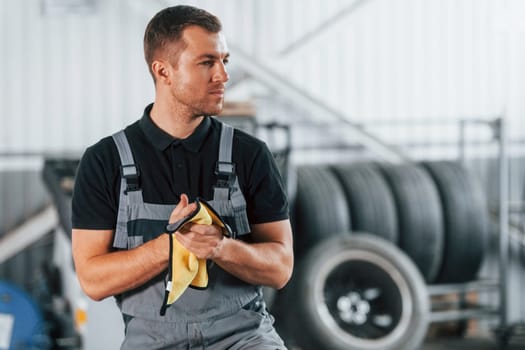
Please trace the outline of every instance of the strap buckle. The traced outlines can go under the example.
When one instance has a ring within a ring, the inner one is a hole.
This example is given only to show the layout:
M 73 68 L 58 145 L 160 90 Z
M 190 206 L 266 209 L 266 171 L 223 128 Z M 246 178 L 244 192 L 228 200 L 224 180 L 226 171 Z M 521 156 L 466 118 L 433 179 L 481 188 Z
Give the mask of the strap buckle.
M 124 165 L 121 165 L 120 170 L 122 178 L 125 179 L 126 183 L 126 188 L 125 192 L 126 194 L 131 191 L 136 191 L 140 190 L 139 183 L 139 172 L 138 167 L 134 164 L 128 164 Z
M 235 176 L 235 172 L 236 168 L 235 164 L 230 162 L 217 161 L 215 169 L 215 173 L 218 179 L 217 184 L 220 187 L 229 187 Z
M 235 174 L 236 167 L 234 163 L 230 162 L 221 161 L 217 161 L 216 165 L 215 172 L 217 175 L 222 176 L 226 175 L 229 176 Z

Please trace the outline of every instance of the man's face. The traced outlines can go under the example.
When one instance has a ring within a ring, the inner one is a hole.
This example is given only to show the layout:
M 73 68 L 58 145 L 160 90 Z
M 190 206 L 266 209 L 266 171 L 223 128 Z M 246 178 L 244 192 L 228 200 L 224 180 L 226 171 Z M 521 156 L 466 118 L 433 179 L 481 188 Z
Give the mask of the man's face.
M 176 105 L 194 116 L 209 115 L 216 115 L 222 110 L 224 98 L 225 84 L 229 78 L 225 68 L 229 54 L 223 33 L 211 33 L 198 26 L 188 26 L 183 33 L 183 40 L 186 45 L 171 65 L 173 76 L 171 90 L 171 94 Z

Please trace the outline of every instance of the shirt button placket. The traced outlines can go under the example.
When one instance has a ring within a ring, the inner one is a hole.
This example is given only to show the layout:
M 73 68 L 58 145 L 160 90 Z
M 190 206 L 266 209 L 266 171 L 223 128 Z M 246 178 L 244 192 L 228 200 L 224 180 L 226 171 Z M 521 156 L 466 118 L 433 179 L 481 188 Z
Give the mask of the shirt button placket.
M 189 187 L 187 170 L 185 162 L 185 155 L 184 148 L 181 143 L 176 141 L 172 144 L 171 148 L 172 158 L 172 168 L 173 174 L 172 183 L 175 193 L 185 193 L 189 195 Z

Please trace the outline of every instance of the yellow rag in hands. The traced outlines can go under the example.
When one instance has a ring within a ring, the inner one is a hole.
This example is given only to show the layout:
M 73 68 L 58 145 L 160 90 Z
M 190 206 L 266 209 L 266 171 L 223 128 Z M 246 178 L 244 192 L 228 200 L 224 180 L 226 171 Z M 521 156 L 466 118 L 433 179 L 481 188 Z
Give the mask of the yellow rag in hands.
M 208 203 L 201 199 L 196 199 L 197 209 L 186 217 L 178 221 L 167 226 L 167 232 L 170 233 L 170 260 L 168 270 L 168 278 L 165 297 L 160 314 L 164 315 L 167 307 L 175 302 L 184 292 L 188 286 L 203 289 L 207 287 L 208 283 L 208 276 L 206 263 L 206 259 L 198 259 L 193 253 L 189 251 L 171 234 L 179 230 L 189 223 L 209 225 L 217 225 L 223 228 L 226 236 L 231 236 L 231 231 L 221 218 Z

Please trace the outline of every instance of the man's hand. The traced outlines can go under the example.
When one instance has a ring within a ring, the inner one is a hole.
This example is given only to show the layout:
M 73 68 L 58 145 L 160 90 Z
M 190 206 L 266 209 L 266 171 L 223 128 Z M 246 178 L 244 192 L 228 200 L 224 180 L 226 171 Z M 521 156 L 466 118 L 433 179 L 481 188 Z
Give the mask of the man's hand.
M 143 244 L 137 248 L 115 251 L 112 247 L 114 233 L 113 230 L 87 230 L 73 229 L 72 238 L 72 250 L 78 278 L 85 293 L 94 300 L 98 300 L 130 290 L 143 284 L 164 271 L 168 265 L 169 259 L 169 237 L 164 234 Z M 187 196 L 182 194 L 179 203 L 170 215 L 170 221 L 177 221 L 188 215 L 197 208 L 195 203 L 190 204 Z
M 183 246 L 194 254 L 197 258 L 204 259 L 212 259 L 217 253 L 224 238 L 222 230 L 219 226 L 213 225 L 192 224 L 184 225 L 184 229 L 175 233 L 175 237 Z
M 277 289 L 281 289 L 287 283 L 291 276 L 293 268 L 293 240 L 291 226 L 289 220 L 277 221 L 259 224 L 251 225 L 250 243 L 240 240 L 223 238 L 213 257 L 214 262 L 226 271 L 234 275 L 245 282 L 257 285 L 265 285 Z
M 169 223 L 173 223 L 187 216 L 197 209 L 196 203 L 189 203 L 189 200 L 187 195 L 185 194 L 181 194 L 180 200 L 179 202 L 170 215 L 169 222 Z
M 219 226 L 188 223 L 185 225 L 178 231 L 174 233 L 175 237 L 181 244 L 198 258 L 203 259 L 208 259 L 213 257 L 216 253 L 219 247 L 223 237 L 222 230 Z M 182 219 L 190 214 L 197 209 L 196 203 L 189 203 L 188 195 L 182 194 L 179 203 L 170 215 L 169 222 L 172 223 Z

